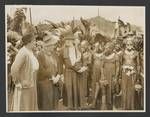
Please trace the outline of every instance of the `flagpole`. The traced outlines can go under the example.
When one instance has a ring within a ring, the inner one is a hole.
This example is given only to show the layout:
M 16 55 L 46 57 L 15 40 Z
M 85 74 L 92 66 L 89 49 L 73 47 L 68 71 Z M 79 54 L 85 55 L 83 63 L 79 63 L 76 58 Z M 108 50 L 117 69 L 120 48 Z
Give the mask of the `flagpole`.
M 29 8 L 30 16 L 30 22 L 32 26 L 32 17 L 31 12 L 31 8 Z

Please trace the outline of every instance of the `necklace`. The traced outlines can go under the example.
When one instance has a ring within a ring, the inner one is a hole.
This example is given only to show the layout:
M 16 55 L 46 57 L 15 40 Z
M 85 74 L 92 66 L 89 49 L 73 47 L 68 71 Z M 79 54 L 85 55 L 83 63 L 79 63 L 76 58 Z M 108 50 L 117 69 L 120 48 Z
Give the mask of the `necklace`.
M 132 51 L 125 50 L 125 53 L 129 55 L 133 55 L 134 53 L 133 49 Z

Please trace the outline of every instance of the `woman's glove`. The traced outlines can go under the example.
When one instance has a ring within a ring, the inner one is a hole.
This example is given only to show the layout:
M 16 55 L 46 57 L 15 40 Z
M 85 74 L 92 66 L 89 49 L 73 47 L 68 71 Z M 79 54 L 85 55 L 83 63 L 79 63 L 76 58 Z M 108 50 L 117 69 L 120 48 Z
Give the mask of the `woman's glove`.
M 140 91 L 142 90 L 142 86 L 139 84 L 135 84 L 135 90 L 139 92 Z
M 81 69 L 77 71 L 80 73 L 81 73 L 87 70 L 88 68 L 84 66 L 80 68 Z
M 64 83 L 64 75 L 62 73 L 60 76 L 60 80 Z
M 102 86 L 106 86 L 109 85 L 108 81 L 105 79 L 99 81 Z
M 55 84 L 59 81 L 60 77 L 60 75 L 57 75 L 55 78 L 53 75 L 52 79 L 54 84 Z

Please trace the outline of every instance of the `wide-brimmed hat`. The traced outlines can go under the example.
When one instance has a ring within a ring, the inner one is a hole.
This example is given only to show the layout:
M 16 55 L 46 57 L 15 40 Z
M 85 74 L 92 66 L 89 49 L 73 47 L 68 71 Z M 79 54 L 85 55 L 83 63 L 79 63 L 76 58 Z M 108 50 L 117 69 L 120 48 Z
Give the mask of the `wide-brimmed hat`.
M 43 38 L 44 45 L 49 46 L 54 45 L 59 41 L 59 37 L 58 37 L 54 35 L 50 32 L 45 32 L 45 36 Z

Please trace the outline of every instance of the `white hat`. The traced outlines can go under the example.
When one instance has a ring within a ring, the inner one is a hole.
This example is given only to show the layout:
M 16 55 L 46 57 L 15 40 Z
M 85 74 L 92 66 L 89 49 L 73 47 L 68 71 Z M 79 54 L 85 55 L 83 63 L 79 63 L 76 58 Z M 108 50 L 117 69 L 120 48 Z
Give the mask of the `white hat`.
M 59 39 L 60 38 L 56 36 L 49 32 L 46 33 L 47 35 L 43 37 L 43 43 L 44 41 L 45 45 L 49 46 L 47 45 L 53 45 L 57 43 Z

